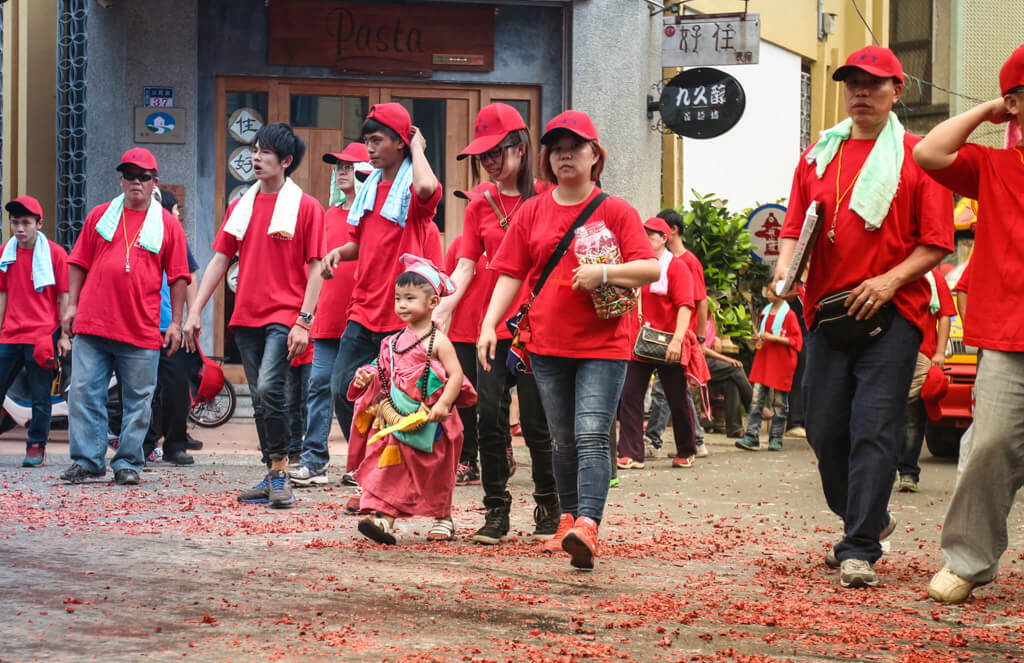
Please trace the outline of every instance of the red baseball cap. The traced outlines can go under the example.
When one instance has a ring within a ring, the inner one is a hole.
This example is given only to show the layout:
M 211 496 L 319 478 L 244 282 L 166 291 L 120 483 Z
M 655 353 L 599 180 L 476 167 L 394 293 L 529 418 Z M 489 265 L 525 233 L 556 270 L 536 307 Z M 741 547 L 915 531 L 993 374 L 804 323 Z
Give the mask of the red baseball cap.
M 999 80 L 1001 92 L 1004 96 L 1011 90 L 1016 87 L 1024 85 L 1024 45 L 1022 45 L 1014 51 L 1001 68 Z
M 41 221 L 43 218 L 43 212 L 40 204 L 37 199 L 31 196 L 23 196 L 10 201 L 5 205 L 5 209 L 14 216 L 23 216 L 28 214 L 37 216 Z
M 453 195 L 458 198 L 461 198 L 468 201 L 481 194 L 481 193 L 487 185 L 485 183 L 481 183 L 469 190 L 462 190 L 458 189 L 454 190 Z
M 335 164 L 340 161 L 344 161 L 354 163 L 365 162 L 369 162 L 369 156 L 364 143 L 358 142 L 352 142 L 339 153 L 325 153 L 322 158 L 325 163 L 331 164 Z
M 929 418 L 934 421 L 941 418 L 940 402 L 945 396 L 948 390 L 949 382 L 942 368 L 933 364 L 929 371 L 922 387 L 921 396 L 927 413 Z
M 129 150 L 123 154 L 121 161 L 116 170 L 121 171 L 127 165 L 133 165 L 145 170 L 158 172 L 157 160 L 151 152 L 144 148 L 136 147 Z
M 204 355 L 200 352 L 202 360 L 200 383 L 192 403 L 192 408 L 199 404 L 209 402 L 219 394 L 223 387 L 225 380 L 223 371 L 218 364 Z
M 666 221 L 658 217 L 652 217 L 645 221 L 644 224 L 645 229 L 660 233 L 667 238 L 672 231 Z
M 890 49 L 878 46 L 869 45 L 851 54 L 844 65 L 836 69 L 832 76 L 833 80 L 840 81 L 844 80 L 853 70 L 858 69 L 880 78 L 896 78 L 902 84 L 904 80 L 902 65 L 896 56 Z
M 528 128 L 522 117 L 514 107 L 504 103 L 497 102 L 488 105 L 481 109 L 476 118 L 474 129 L 474 140 L 463 150 L 458 154 L 457 159 L 484 154 L 495 147 L 511 132 Z
M 558 130 L 567 130 L 585 140 L 592 141 L 598 141 L 598 133 L 592 121 L 586 113 L 573 110 L 567 110 L 550 120 L 541 139 L 542 144 L 549 145 L 555 142 Z
M 411 119 L 408 112 L 400 103 L 390 102 L 389 103 L 377 104 L 370 109 L 367 119 L 373 119 L 388 127 L 397 133 L 408 146 L 411 141 Z

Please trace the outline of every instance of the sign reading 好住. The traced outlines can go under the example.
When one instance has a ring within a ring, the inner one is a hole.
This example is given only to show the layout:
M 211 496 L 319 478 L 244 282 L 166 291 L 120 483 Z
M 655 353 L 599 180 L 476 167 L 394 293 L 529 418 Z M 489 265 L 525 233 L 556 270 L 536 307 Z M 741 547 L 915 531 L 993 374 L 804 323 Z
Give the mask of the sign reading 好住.
M 270 64 L 296 66 L 328 66 L 348 73 L 429 75 L 434 70 L 492 71 L 494 61 L 494 7 L 402 4 L 323 0 L 269 0 L 268 13 L 269 38 L 268 59 Z
M 713 14 L 697 16 L 691 15 L 663 18 L 662 67 L 690 67 L 699 66 L 755 64 L 759 63 L 760 21 L 759 14 Z

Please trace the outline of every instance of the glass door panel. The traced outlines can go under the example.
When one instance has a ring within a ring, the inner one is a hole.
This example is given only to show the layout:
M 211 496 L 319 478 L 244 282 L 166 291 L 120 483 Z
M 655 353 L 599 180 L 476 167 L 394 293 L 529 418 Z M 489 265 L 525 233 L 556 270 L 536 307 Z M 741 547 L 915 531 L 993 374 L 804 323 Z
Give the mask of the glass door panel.
M 446 144 L 447 123 L 446 100 L 431 98 L 393 97 L 391 100 L 400 104 L 410 113 L 413 125 L 420 129 L 426 142 L 426 154 L 429 164 L 443 186 L 447 189 L 445 166 L 446 158 Z M 445 202 L 443 196 L 434 219 L 442 233 L 445 231 Z
M 349 143 L 360 139 L 360 126 L 369 109 L 369 98 L 364 96 L 328 96 L 309 94 L 289 94 L 290 123 L 297 134 L 307 142 L 307 154 L 300 165 L 291 175 L 293 179 L 304 191 L 317 198 L 326 209 L 329 204 L 331 167 L 322 161 L 322 155 L 329 152 L 339 152 Z

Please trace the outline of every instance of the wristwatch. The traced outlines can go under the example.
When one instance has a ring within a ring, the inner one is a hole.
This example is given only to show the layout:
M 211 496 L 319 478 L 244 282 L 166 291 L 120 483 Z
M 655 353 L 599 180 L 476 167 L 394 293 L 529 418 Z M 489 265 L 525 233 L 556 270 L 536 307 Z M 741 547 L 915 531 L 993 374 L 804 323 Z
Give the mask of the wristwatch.
M 299 312 L 298 319 L 302 321 L 308 325 L 312 325 L 314 318 L 314 314 L 305 312 Z

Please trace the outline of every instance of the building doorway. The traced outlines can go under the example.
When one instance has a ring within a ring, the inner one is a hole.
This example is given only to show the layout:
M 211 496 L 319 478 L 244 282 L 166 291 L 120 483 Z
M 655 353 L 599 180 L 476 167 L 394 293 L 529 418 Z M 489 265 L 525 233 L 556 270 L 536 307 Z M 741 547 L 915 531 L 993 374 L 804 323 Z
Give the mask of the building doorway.
M 427 157 L 445 190 L 435 218 L 445 246 L 462 232 L 465 202 L 454 196 L 454 191 L 472 186 L 468 160 L 458 161 L 456 156 L 472 138 L 474 118 L 481 107 L 497 100 L 517 107 L 529 125 L 534 146 L 538 144 L 541 128 L 539 86 L 372 82 L 248 77 L 218 77 L 216 97 L 216 168 L 215 218 L 218 226 L 228 205 L 254 182 L 247 148 L 259 127 L 271 122 L 288 122 L 308 145 L 307 155 L 291 178 L 324 206 L 328 205 L 331 168 L 320 159 L 323 153 L 340 151 L 346 144 L 359 139 L 362 120 L 374 103 L 399 102 L 409 110 L 413 123 L 422 130 L 427 146 Z M 233 310 L 233 295 L 222 283 L 215 296 L 214 354 L 227 357 L 230 364 L 240 360 L 227 324 Z M 228 376 L 235 382 L 234 370 Z

